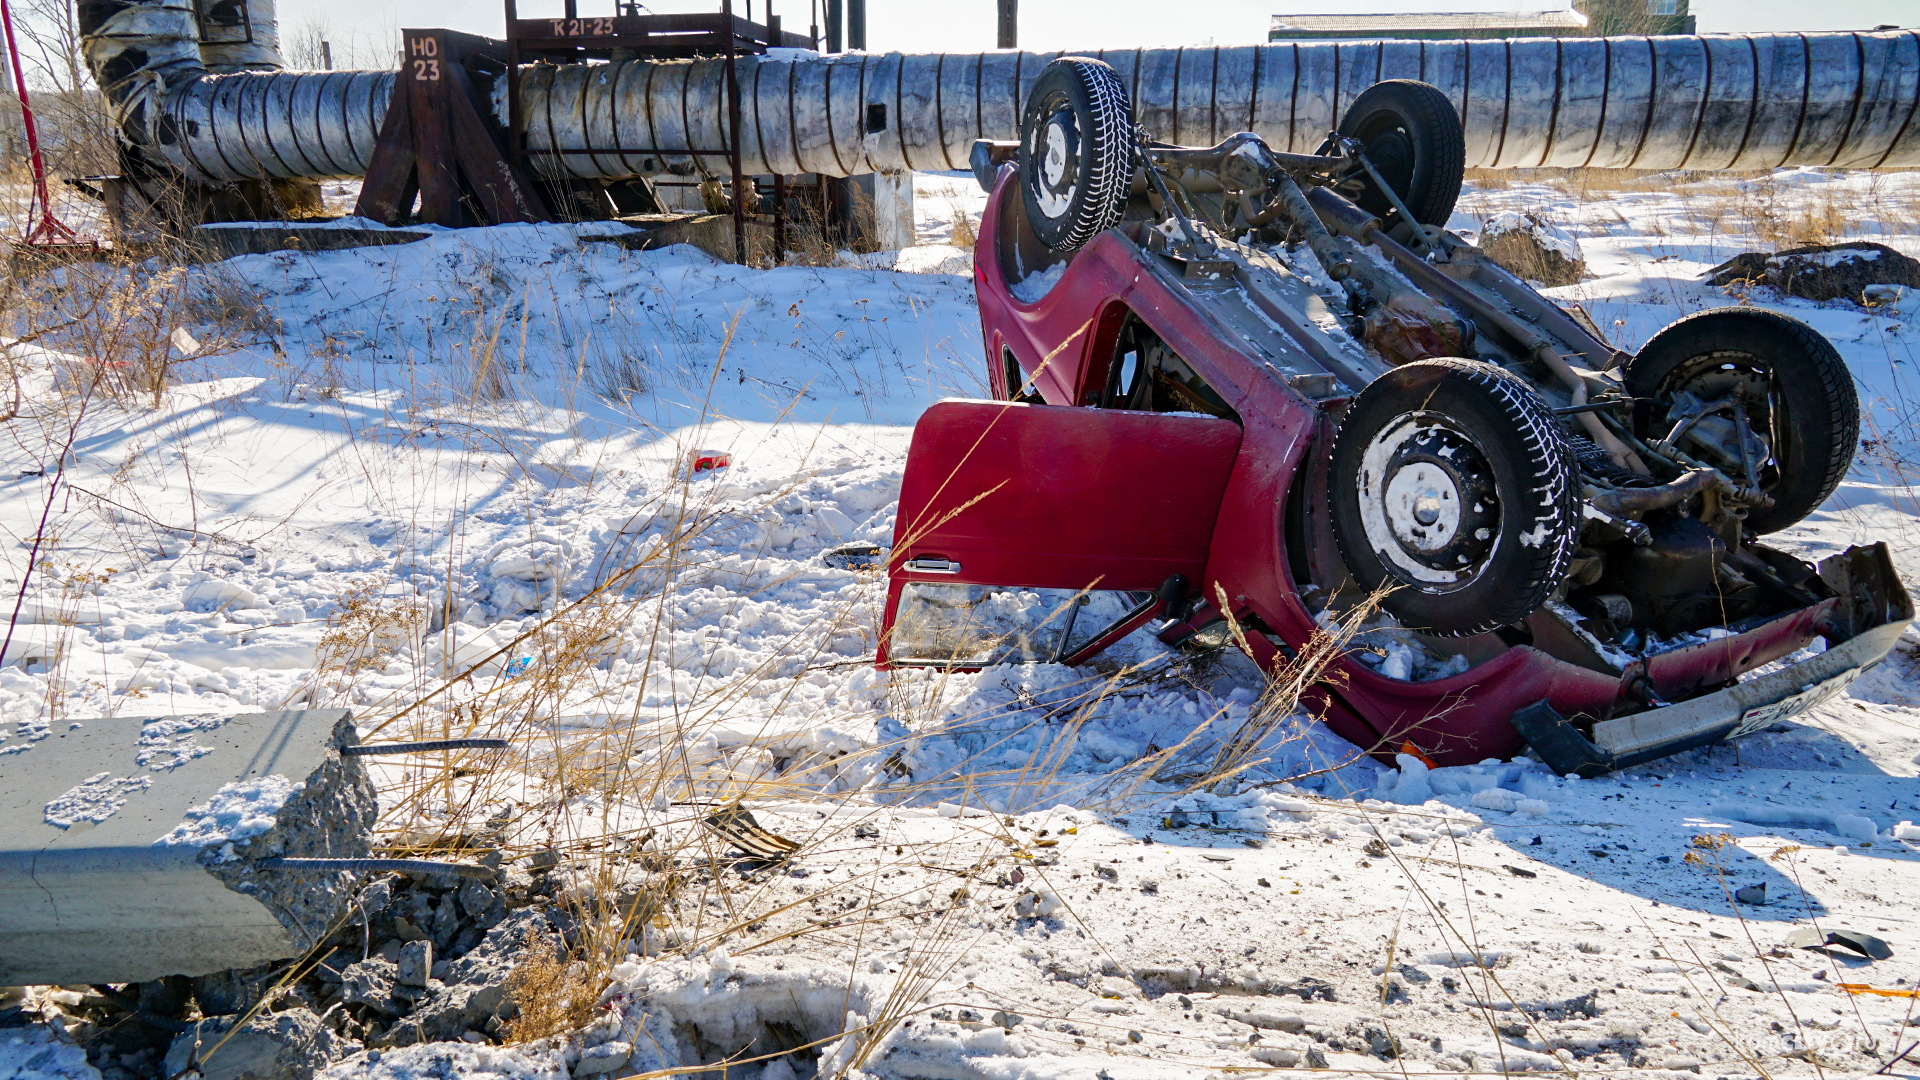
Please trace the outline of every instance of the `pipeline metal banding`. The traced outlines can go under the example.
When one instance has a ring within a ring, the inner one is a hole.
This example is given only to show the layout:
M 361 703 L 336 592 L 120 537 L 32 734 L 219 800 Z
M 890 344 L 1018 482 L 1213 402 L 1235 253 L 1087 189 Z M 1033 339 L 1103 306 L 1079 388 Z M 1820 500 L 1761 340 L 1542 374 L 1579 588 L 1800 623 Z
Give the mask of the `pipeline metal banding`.
M 1441 87 L 1464 118 L 1470 167 L 1613 167 L 1727 170 L 1803 165 L 1868 167 L 1920 165 L 1920 32 L 1692 37 L 1294 43 L 1098 53 L 1132 89 L 1138 122 L 1168 141 L 1204 145 L 1249 128 L 1277 149 L 1311 153 L 1361 90 L 1382 79 L 1418 79 Z M 745 171 L 848 175 L 860 172 L 958 168 L 975 138 L 1016 139 L 1020 104 L 1052 54 L 993 53 L 940 55 L 856 54 L 808 58 L 742 58 Z M 609 177 L 649 171 L 698 172 L 694 160 L 670 152 L 725 147 L 724 101 L 718 61 L 633 62 L 594 69 L 609 92 L 594 101 L 592 130 L 577 122 L 586 74 L 548 67 L 527 68 L 526 120 L 536 167 L 554 176 Z M 667 158 L 648 162 L 617 151 L 623 145 L 662 149 Z

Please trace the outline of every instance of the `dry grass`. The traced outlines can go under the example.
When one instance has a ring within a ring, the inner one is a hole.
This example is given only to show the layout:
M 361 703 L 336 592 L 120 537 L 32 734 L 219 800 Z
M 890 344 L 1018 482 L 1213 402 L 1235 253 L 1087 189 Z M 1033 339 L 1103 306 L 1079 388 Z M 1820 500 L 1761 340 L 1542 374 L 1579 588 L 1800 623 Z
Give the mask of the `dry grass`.
M 1807 194 L 1782 183 L 1777 173 L 1765 170 L 1725 172 L 1575 168 L 1468 169 L 1467 182 L 1478 194 L 1505 192 L 1522 185 L 1543 184 L 1558 188 L 1582 204 L 1604 204 L 1625 195 L 1670 193 L 1689 184 L 1702 186 L 1672 218 L 1646 223 L 1652 235 L 1742 236 L 1767 249 L 1838 243 L 1863 234 L 1909 235 L 1920 231 L 1920 192 L 1903 180 L 1904 169 L 1870 173 L 1865 193 L 1829 190 Z M 1463 208 L 1476 212 L 1473 194 L 1463 200 Z
M 964 201 L 958 198 L 949 199 L 949 208 L 953 224 L 949 244 L 954 247 L 970 251 L 977 245 L 979 237 L 979 226 L 971 211 Z
M 1748 179 L 1729 195 L 1702 197 L 1692 215 L 1698 232 L 1716 234 L 1735 232 L 1753 237 L 1761 244 L 1772 249 L 1830 244 L 1844 239 L 1863 223 L 1857 219 L 1857 209 L 1839 193 L 1824 191 L 1811 197 L 1789 195 L 1770 174 Z
M 1613 193 L 1657 191 L 1665 190 L 1676 182 L 1674 173 L 1668 171 L 1617 169 L 1548 167 L 1544 168 L 1498 169 L 1470 168 L 1465 171 L 1465 181 L 1476 188 L 1489 191 L 1502 190 L 1525 184 L 1550 184 L 1561 188 L 1583 202 L 1600 200 Z M 1695 178 L 1722 174 L 1688 174 Z
M 574 962 L 550 939 L 530 929 L 524 940 L 523 958 L 507 978 L 508 994 L 519 1012 L 505 1027 L 506 1042 L 522 1043 L 558 1035 L 584 1026 L 591 1021 L 599 988 L 588 980 L 584 965 Z
M 219 326 L 228 338 L 238 344 L 253 344 L 271 340 L 284 331 L 262 291 L 223 262 L 207 264 L 188 283 L 180 304 L 179 314 L 185 322 Z
M 573 916 L 566 940 L 533 942 L 514 976 L 515 1042 L 547 1037 L 585 1024 L 594 998 L 630 953 L 694 952 L 733 938 L 742 950 L 765 943 L 750 929 L 776 912 L 846 889 L 844 881 L 796 898 L 714 871 L 736 858 L 701 822 L 719 806 L 807 799 L 827 809 L 871 808 L 867 779 L 892 776 L 886 797 L 920 803 L 952 797 L 976 806 L 993 794 L 1013 813 L 1050 806 L 1079 733 L 1119 700 L 1204 682 L 1206 658 L 1084 668 L 1082 682 L 1023 716 L 977 758 L 996 756 L 1011 738 L 1032 739 L 1036 749 L 1023 764 L 907 777 L 900 742 L 855 749 L 797 749 L 778 724 L 802 680 L 870 660 L 842 658 L 877 641 L 876 609 L 858 598 L 816 609 L 819 617 L 738 671 L 705 670 L 672 652 L 695 618 L 683 609 L 691 593 L 737 605 L 788 586 L 781 573 L 735 578 L 716 590 L 715 535 L 749 520 L 754 508 L 719 502 L 720 486 L 678 478 L 634 504 L 629 535 L 569 579 L 590 586 L 564 595 L 553 578 L 535 582 L 537 614 L 500 647 L 461 654 L 456 596 L 401 593 L 398 575 L 365 577 L 339 598 L 322 637 L 314 674 L 285 705 L 353 705 L 368 738 L 507 736 L 513 751 L 450 751 L 373 765 L 382 785 L 382 851 L 471 859 L 491 850 L 513 863 L 551 850 L 570 883 L 559 898 Z M 127 387 L 81 386 L 62 405 L 73 425 L 108 399 L 127 408 L 151 408 L 184 363 L 172 331 L 190 321 L 203 329 L 201 356 L 281 332 L 248 284 L 180 263 L 82 263 L 12 280 L 0 306 L 18 335 L 51 337 L 66 349 L 125 360 L 139 378 Z M 422 368 L 445 395 L 439 423 L 481 442 L 521 421 L 518 381 L 527 364 L 522 283 L 495 267 L 473 264 L 460 284 L 467 321 Z M 1297 717 L 1298 695 L 1313 673 L 1291 668 L 1243 723 L 1228 723 L 1225 707 L 1180 726 L 1184 737 L 1121 764 L 1087 797 L 1086 806 L 1118 812 L 1145 799 L 1252 781 Z M 582 386 L 630 390 L 642 378 L 714 379 L 726 349 L 696 358 L 694 342 L 662 337 L 636 315 L 581 313 L 572 373 Z M 950 970 L 969 942 L 964 906 L 952 903 L 933 918 L 875 911 L 883 892 L 863 909 L 874 930 L 914 934 L 914 977 L 901 985 L 924 987 Z M 955 701 L 964 679 L 934 672 L 894 680 L 894 717 L 922 734 L 981 719 Z M 794 305 L 795 331 L 822 349 L 890 349 L 882 319 L 823 324 Z M 913 857 L 985 869 L 1004 862 L 1012 837 L 999 816 L 971 837 Z M 178 533 L 149 518 L 118 522 L 127 548 L 179 546 Z M 905 990 L 876 1020 L 865 1046 L 920 1006 Z M 812 727 L 871 723 L 864 705 L 807 716 Z M 671 708 L 640 708 L 648 685 L 670 688 Z M 803 463 L 789 486 L 756 497 L 772 507 L 809 478 Z M 376 678 L 408 658 L 413 675 L 403 687 Z M 861 882 L 871 887 L 905 858 L 877 863 Z M 376 446 L 356 441 L 342 457 L 374 458 Z M 538 464 L 523 446 L 503 444 L 523 467 Z M 389 479 L 401 493 L 422 478 L 396 471 Z M 673 297 L 660 295 L 655 319 L 673 319 Z M 323 371 L 285 372 L 338 389 Z M 449 553 L 465 544 L 462 525 L 450 525 Z M 535 662 L 516 678 L 503 669 L 523 656 Z M 69 588 L 83 592 L 99 582 L 70 573 Z M 114 487 L 106 493 L 137 509 L 138 497 Z M 846 379 L 876 379 L 849 366 Z
M 158 407 L 178 368 L 272 340 L 282 329 L 258 289 L 222 263 L 197 266 L 208 254 L 190 243 L 170 242 L 157 248 L 106 252 L 96 257 L 16 256 L 0 286 L 0 324 L 14 349 L 31 344 L 49 344 L 81 359 L 60 374 L 68 393 L 96 392 L 122 406 Z

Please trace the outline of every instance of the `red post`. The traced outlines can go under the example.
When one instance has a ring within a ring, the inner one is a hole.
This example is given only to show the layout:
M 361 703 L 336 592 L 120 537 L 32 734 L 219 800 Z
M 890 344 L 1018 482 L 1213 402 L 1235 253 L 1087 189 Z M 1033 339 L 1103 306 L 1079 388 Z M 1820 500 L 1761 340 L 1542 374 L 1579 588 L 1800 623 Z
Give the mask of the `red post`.
M 36 125 L 30 105 L 16 41 L 10 8 L 6 0 L 0 0 L 0 25 L 4 26 L 5 40 L 16 93 L 22 111 L 23 125 L 29 149 L 31 170 L 33 175 L 33 192 L 28 210 L 28 224 L 24 242 L 30 245 L 55 245 L 81 242 L 74 232 L 55 217 L 52 210 L 44 163 L 38 143 Z M 39 213 L 35 221 L 36 205 Z

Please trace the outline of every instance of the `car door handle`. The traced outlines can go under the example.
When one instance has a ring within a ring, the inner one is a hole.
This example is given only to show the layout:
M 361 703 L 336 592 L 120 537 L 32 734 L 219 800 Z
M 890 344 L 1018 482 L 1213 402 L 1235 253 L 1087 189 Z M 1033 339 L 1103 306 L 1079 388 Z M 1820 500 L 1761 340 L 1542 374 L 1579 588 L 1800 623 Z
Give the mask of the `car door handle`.
M 938 555 L 925 555 L 912 558 L 903 564 L 904 569 L 915 573 L 956 574 L 961 573 L 961 564 Z

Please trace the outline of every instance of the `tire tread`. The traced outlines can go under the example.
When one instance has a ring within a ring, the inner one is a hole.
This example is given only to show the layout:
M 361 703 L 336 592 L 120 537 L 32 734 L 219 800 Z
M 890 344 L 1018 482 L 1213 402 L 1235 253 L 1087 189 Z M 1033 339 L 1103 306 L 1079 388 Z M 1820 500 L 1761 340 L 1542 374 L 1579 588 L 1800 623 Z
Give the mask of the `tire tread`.
M 1443 91 L 1432 85 L 1418 80 L 1398 79 L 1377 82 L 1358 95 L 1338 126 L 1342 134 L 1352 134 L 1349 124 L 1357 124 L 1354 117 L 1366 117 L 1365 107 L 1385 99 L 1386 105 L 1412 114 L 1411 118 L 1432 136 L 1426 141 L 1428 184 L 1415 191 L 1403 193 L 1402 200 L 1422 224 L 1444 227 L 1458 201 L 1465 167 L 1464 131 L 1461 120 Z
M 1113 68 L 1101 60 L 1080 56 L 1063 56 L 1051 61 L 1040 77 L 1047 80 L 1056 69 L 1071 73 L 1088 99 L 1093 123 L 1082 153 L 1086 177 L 1083 194 L 1062 231 L 1054 221 L 1050 230 L 1040 219 L 1033 220 L 1037 232 L 1053 251 L 1077 251 L 1096 236 L 1119 223 L 1123 215 L 1133 175 L 1134 156 L 1132 111 L 1126 88 Z M 1022 131 L 1023 145 L 1030 139 L 1030 132 Z M 1039 97 L 1039 83 L 1030 101 Z M 1029 205 L 1030 217 L 1037 207 Z

